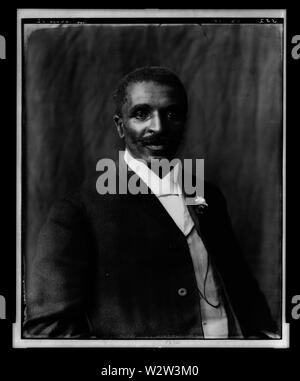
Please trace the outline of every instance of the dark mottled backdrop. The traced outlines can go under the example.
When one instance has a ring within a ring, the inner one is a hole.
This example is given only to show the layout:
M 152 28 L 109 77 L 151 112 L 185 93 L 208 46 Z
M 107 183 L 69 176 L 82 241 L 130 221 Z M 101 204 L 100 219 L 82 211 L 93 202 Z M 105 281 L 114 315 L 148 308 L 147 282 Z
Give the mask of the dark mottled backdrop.
M 190 100 L 189 130 L 182 155 L 188 157 L 205 158 L 205 178 L 218 185 L 226 196 L 236 234 L 244 254 L 268 300 L 275 319 L 281 319 L 281 198 L 282 124 L 282 28 L 278 25 L 252 25 L 114 26 L 87 26 L 44 28 L 31 33 L 25 50 L 23 151 L 24 173 L 24 247 L 28 264 L 34 255 L 37 235 L 53 201 L 78 185 L 85 177 L 94 171 L 97 160 L 102 157 L 116 158 L 116 151 L 122 147 L 112 121 L 112 92 L 118 81 L 125 73 L 139 66 L 150 64 L 167 66 L 179 74 L 188 91 Z

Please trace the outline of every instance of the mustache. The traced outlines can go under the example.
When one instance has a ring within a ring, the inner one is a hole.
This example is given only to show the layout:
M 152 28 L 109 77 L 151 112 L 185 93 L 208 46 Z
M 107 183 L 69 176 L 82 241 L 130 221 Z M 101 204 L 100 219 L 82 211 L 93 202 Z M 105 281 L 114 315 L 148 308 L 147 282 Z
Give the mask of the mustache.
M 178 137 L 172 136 L 174 137 L 159 135 L 153 135 L 149 137 L 140 138 L 139 141 L 141 143 L 144 145 L 168 145 L 176 143 L 180 140 Z

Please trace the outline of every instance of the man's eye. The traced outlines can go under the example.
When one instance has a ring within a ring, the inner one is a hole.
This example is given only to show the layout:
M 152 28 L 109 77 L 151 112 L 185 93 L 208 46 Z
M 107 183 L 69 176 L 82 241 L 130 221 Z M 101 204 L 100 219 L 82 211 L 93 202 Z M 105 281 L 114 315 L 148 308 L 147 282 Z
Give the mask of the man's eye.
M 143 110 L 139 110 L 134 113 L 134 118 L 138 119 L 139 120 L 146 120 L 150 115 L 149 111 Z
M 184 118 L 183 114 L 181 114 L 183 113 L 177 110 L 171 110 L 173 111 L 168 111 L 166 115 L 168 120 L 176 122 L 178 121 L 182 121 Z

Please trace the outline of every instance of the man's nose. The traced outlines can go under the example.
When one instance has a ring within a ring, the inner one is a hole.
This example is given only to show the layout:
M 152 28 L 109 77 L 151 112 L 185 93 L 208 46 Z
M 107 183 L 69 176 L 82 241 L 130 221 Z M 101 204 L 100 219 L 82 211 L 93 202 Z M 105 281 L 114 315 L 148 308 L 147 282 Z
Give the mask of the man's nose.
M 153 132 L 158 133 L 162 131 L 164 123 L 163 122 L 162 117 L 159 112 L 157 112 L 157 111 L 153 113 L 153 116 L 151 120 L 150 130 Z

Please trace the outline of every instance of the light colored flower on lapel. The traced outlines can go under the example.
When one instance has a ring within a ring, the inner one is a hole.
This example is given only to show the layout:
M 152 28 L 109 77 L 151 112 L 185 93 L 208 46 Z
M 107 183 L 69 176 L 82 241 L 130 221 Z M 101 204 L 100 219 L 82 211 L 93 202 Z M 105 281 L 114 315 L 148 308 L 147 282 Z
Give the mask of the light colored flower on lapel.
M 195 201 L 194 199 L 195 205 L 199 206 L 203 206 L 206 207 L 209 205 L 206 202 L 205 198 L 201 196 L 196 196 Z
M 196 196 L 195 200 L 194 201 L 196 208 L 196 213 L 201 214 L 203 214 L 204 210 L 208 207 L 208 203 L 207 205 L 205 198 L 201 196 Z

